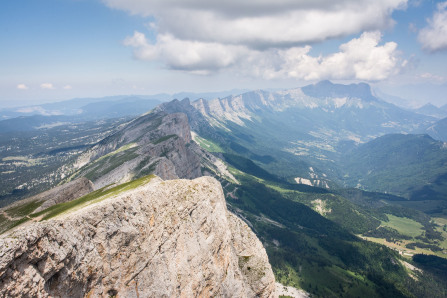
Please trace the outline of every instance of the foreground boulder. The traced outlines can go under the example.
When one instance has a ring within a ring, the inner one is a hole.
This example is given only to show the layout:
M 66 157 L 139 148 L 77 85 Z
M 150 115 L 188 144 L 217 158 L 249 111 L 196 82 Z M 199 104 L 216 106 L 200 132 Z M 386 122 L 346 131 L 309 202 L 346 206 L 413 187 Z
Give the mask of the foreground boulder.
M 0 236 L 0 296 L 32 296 L 36 297 L 59 296 L 63 297 L 104 296 L 133 297 L 205 297 L 216 296 L 239 297 L 275 297 L 275 280 L 265 251 L 261 243 L 246 224 L 227 210 L 221 186 L 214 178 L 203 177 L 192 180 L 176 180 L 166 181 L 156 178 L 141 186 L 123 191 L 76 210 L 70 210 L 47 221 L 35 223 Z

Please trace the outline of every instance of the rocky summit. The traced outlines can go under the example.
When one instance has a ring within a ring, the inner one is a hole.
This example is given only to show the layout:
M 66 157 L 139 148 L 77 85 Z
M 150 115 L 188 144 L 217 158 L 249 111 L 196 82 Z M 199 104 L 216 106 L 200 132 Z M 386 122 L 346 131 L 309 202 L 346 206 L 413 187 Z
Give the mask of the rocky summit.
M 96 189 L 115 183 L 120 184 L 153 173 L 164 179 L 172 179 L 181 178 L 192 179 L 201 176 L 200 157 L 196 152 L 201 150 L 191 139 L 191 134 L 188 120 L 185 114 L 178 113 L 174 114 L 168 114 L 164 112 L 153 112 L 138 117 L 113 134 L 104 139 L 80 155 L 74 164 L 68 167 L 64 172 L 73 173 L 69 179 L 77 177 L 86 177 L 92 181 Z
M 164 181 L 158 177 L 146 178 L 142 184 L 135 183 L 107 192 L 91 201 L 64 211 L 47 220 L 17 228 L 0 236 L 0 297 L 18 296 L 39 297 L 91 297 L 104 296 L 131 297 L 208 297 L 215 296 L 238 297 L 275 297 L 275 280 L 264 248 L 250 228 L 240 219 L 227 210 L 222 188 L 214 178 L 204 177 L 193 180 L 176 180 Z

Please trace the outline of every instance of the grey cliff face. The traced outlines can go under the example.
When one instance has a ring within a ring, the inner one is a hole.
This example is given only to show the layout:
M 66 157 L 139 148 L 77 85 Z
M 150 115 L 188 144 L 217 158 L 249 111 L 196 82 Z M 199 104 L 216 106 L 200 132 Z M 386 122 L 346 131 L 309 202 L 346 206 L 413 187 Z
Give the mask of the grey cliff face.
M 193 149 L 198 146 L 192 140 L 188 119 L 186 115 L 181 113 L 167 114 L 162 111 L 150 113 L 142 116 L 129 123 L 118 132 L 106 138 L 82 154 L 74 164 L 71 171 L 75 173 L 73 177 L 85 176 L 92 181 L 96 189 L 115 183 L 120 184 L 153 173 L 164 179 L 172 179 L 181 178 L 192 179 L 202 176 L 200 158 Z
M 34 224 L 0 236 L 0 296 L 67 297 L 99 296 L 138 297 L 208 297 L 213 296 L 236 297 L 275 297 L 275 280 L 265 251 L 261 243 L 246 224 L 227 210 L 221 186 L 214 178 L 203 177 L 192 180 L 178 180 L 164 181 L 154 177 L 149 183 L 47 221 Z

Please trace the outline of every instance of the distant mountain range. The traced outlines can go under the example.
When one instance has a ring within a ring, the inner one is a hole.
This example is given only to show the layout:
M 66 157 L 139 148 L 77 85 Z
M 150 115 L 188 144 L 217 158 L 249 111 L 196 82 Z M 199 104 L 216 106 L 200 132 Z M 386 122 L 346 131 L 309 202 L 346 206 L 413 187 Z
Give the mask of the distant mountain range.
M 0 133 L 38 129 L 44 129 L 77 122 L 124 117 L 133 117 L 154 108 L 159 112 L 187 114 L 192 130 L 198 137 L 215 143 L 225 152 L 239 155 L 254 161 L 260 166 L 278 177 L 282 177 L 290 182 L 332 188 L 342 185 L 356 186 L 355 179 L 364 179 L 360 173 L 349 175 L 345 165 L 347 152 L 357 152 L 366 146 L 358 146 L 388 134 L 398 134 L 425 133 L 439 140 L 446 140 L 446 119 L 438 120 L 439 114 L 433 114 L 443 110 L 429 105 L 416 111 L 412 111 L 401 108 L 380 99 L 373 93 L 369 85 L 363 83 L 346 85 L 334 84 L 329 81 L 323 81 L 316 84 L 294 89 L 279 91 L 251 91 L 221 98 L 216 97 L 219 93 L 201 94 L 213 99 L 200 98 L 192 102 L 188 99 L 163 103 L 159 100 L 139 97 L 114 97 L 103 99 L 78 99 L 65 102 L 48 104 L 21 110 L 22 113 L 40 112 L 47 115 L 23 116 L 0 121 Z M 372 189 L 403 195 L 409 195 L 406 189 L 389 189 L 372 187 Z M 369 183 L 360 183 L 365 189 L 369 189 Z M 52 115 L 60 112 L 63 115 Z
M 234 152 L 264 163 L 264 167 L 280 176 L 321 180 L 324 174 L 335 182 L 339 179 L 336 164 L 342 152 L 387 133 L 408 133 L 424 129 L 435 122 L 435 118 L 405 110 L 376 98 L 367 84 L 339 85 L 326 81 L 301 88 L 276 92 L 254 91 L 235 96 L 207 101 L 200 99 L 193 102 L 180 102 L 162 105 L 169 111 L 184 112 L 188 113 L 193 130 L 206 137 L 213 138 Z M 214 133 L 203 131 L 204 123 L 213 127 Z M 232 131 L 225 141 L 219 140 L 219 135 L 227 134 Z M 198 124 L 194 124 L 199 117 L 199 113 L 202 120 Z M 311 166 L 314 171 L 308 171 Z M 295 166 L 286 166 L 291 163 Z
M 229 91 L 200 93 L 184 92 L 172 94 L 139 95 L 125 96 L 111 96 L 99 98 L 77 98 L 65 101 L 13 108 L 0 109 L 0 132 L 26 131 L 57 126 L 63 124 L 124 117 L 134 117 L 152 109 L 156 106 L 163 102 L 177 98 L 186 98 L 184 97 L 210 99 L 227 96 L 230 94 L 236 94 L 247 91 L 242 89 L 234 89 Z
M 225 152 L 229 152 L 251 159 L 263 168 L 291 182 L 331 188 L 343 185 L 362 188 L 368 190 L 392 193 L 416 200 L 441 198 L 445 193 L 443 175 L 447 173 L 445 161 L 446 145 L 441 141 L 437 141 L 426 135 L 411 135 L 419 132 L 428 133 L 439 140 L 443 140 L 443 126 L 447 122 L 398 107 L 383 101 L 372 94 L 370 87 L 366 84 L 341 85 L 325 81 L 297 89 L 276 92 L 254 91 L 221 99 L 205 100 L 201 99 L 191 102 L 187 100 L 165 103 L 157 108 L 170 112 L 182 112 L 188 114 L 192 128 L 199 136 L 214 142 Z M 438 186 L 428 186 L 436 182 Z
M 441 107 L 438 107 L 433 105 L 429 103 L 419 108 L 414 110 L 416 112 L 424 115 L 431 116 L 437 118 L 446 118 L 447 116 L 447 104 Z
M 96 98 L 76 98 L 69 100 L 62 101 L 37 105 L 0 109 L 0 121 L 17 117 L 38 115 L 47 116 L 61 115 L 68 116 L 78 116 L 87 114 L 90 117 L 99 117 L 108 118 L 119 115 L 138 115 L 153 108 L 154 106 L 166 101 L 178 98 L 182 99 L 187 97 L 196 99 L 197 98 L 211 99 L 249 91 L 244 89 L 234 89 L 229 91 L 199 93 L 187 92 L 183 92 L 172 94 L 167 94 L 163 93 L 151 95 L 131 95 L 111 96 Z
M 90 210 L 99 202 L 106 209 L 117 213 L 110 221 L 108 210 L 98 227 L 113 239 L 121 235 L 121 224 L 134 230 L 128 223 L 137 210 L 150 210 L 139 205 L 145 200 L 135 185 L 152 179 L 152 173 L 166 180 L 175 179 L 172 189 L 164 187 L 171 183 L 157 180 L 157 190 L 165 200 L 175 193 L 175 200 L 157 201 L 153 212 L 162 216 L 159 221 L 143 214 L 141 223 L 142 230 L 168 223 L 168 228 L 161 238 L 176 241 L 179 227 L 200 211 L 184 209 L 184 205 L 196 191 L 202 191 L 205 198 L 214 190 L 196 184 L 186 187 L 178 178 L 190 179 L 201 176 L 215 176 L 223 187 L 217 191 L 224 197 L 229 210 L 244 220 L 263 242 L 277 281 L 300 288 L 319 297 L 348 296 L 389 297 L 446 296 L 446 278 L 440 272 L 409 270 L 404 266 L 408 260 L 380 244 L 365 241 L 364 237 L 374 237 L 402 250 L 424 249 L 424 253 L 443 255 L 447 250 L 443 227 L 434 222 L 435 217 L 443 217 L 447 211 L 447 144 L 434 139 L 423 132 L 441 133 L 443 120 L 400 108 L 378 98 L 367 84 L 342 85 L 324 81 L 301 88 L 279 91 L 252 91 L 215 99 L 174 100 L 152 107 L 156 103 L 143 98 L 127 98 L 110 101 L 83 102 L 79 108 L 82 112 L 71 115 L 35 115 L 1 121 L 10 124 L 10 132 L 1 134 L 2 162 L 0 176 L 3 185 L 18 185 L 3 195 L 8 201 L 17 199 L 21 194 L 30 194 L 41 182 L 50 187 L 71 182 L 69 189 L 77 189 L 76 185 L 85 184 L 90 193 L 78 199 L 64 201 L 61 186 L 45 194 L 53 200 L 45 205 L 33 197 L 0 210 L 0 229 L 4 231 L 67 213 L 90 204 Z M 264 273 L 251 266 L 253 255 L 241 254 L 237 260 L 239 267 L 261 277 Z M 143 249 L 133 240 L 116 238 L 122 247 L 132 247 L 139 252 Z M 207 221 L 200 221 L 200 225 L 193 229 L 199 234 L 211 228 Z M 21 122 L 31 130 L 13 132 L 14 126 Z M 163 242 L 155 247 L 154 256 L 167 249 Z M 67 124 L 46 128 L 63 122 L 88 121 L 81 124 Z M 132 204 L 113 204 L 122 193 L 122 199 Z M 59 273 L 51 282 L 65 281 Z M 211 218 L 225 221 L 224 217 L 214 214 Z M 212 198 L 208 205 L 221 204 Z M 180 237 L 195 238 L 189 232 Z M 182 246 L 175 242 L 170 249 Z M 208 236 L 201 244 L 213 240 Z M 182 217 L 174 217 L 175 212 L 180 212 Z M 134 254 L 124 257 L 132 261 Z M 18 184 L 19 172 L 23 177 Z
M 0 133 L 16 131 L 27 131 L 36 129 L 52 127 L 64 124 L 115 118 L 130 116 L 134 117 L 157 106 L 161 101 L 153 99 L 147 99 L 136 97 L 116 97 L 118 98 L 98 99 L 75 99 L 68 101 L 57 103 L 47 104 L 39 106 L 15 109 L 7 110 L 3 110 L 0 114 L 4 118 L 9 118 L 0 122 Z

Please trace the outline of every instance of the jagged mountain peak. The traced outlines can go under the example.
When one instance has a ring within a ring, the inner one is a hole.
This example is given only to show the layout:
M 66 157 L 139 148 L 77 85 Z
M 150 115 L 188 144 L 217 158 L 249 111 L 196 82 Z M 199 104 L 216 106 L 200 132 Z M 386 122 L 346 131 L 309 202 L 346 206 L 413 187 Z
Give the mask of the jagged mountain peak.
M 207 119 L 212 126 L 225 126 L 225 123 L 232 122 L 244 127 L 246 121 L 251 121 L 264 113 L 288 113 L 288 118 L 303 113 L 301 118 L 308 119 L 312 114 L 313 129 L 332 130 L 334 125 L 342 126 L 338 131 L 349 130 L 355 132 L 353 138 L 359 139 L 358 133 L 362 133 L 370 138 L 375 135 L 379 135 L 387 132 L 412 131 L 423 123 L 432 121 L 428 117 L 398 108 L 375 97 L 369 85 L 364 83 L 346 85 L 334 84 L 329 81 L 324 81 L 300 88 L 273 92 L 258 90 L 220 99 L 206 100 L 197 100 L 191 103 L 170 103 L 165 106 L 176 106 L 176 110 L 169 107 L 168 112 L 180 111 L 187 105 L 189 119 L 199 119 L 197 113 L 201 113 L 201 119 Z M 317 123 L 322 121 L 322 126 Z M 333 122 L 328 126 L 328 122 Z M 346 135 L 351 133 L 342 133 Z
M 283 111 L 291 108 L 308 109 L 322 109 L 325 111 L 330 111 L 341 108 L 349 108 L 362 109 L 374 105 L 384 106 L 385 104 L 375 97 L 369 85 L 365 83 L 352 84 L 348 85 L 334 84 L 329 81 L 322 81 L 316 84 L 310 85 L 304 87 L 273 92 L 262 90 L 258 90 L 247 92 L 242 94 L 208 100 L 198 99 L 190 104 L 203 115 L 208 116 L 212 116 L 223 121 L 231 121 L 243 125 L 243 121 L 252 119 L 252 114 L 262 110 L 273 111 Z M 189 102 L 173 102 L 165 106 L 177 105 L 177 109 L 189 105 Z
M 92 181 L 96 190 L 108 185 L 124 183 L 149 174 L 154 174 L 164 179 L 175 179 L 180 178 L 193 179 L 209 173 L 213 173 L 218 176 L 231 176 L 221 161 L 198 146 L 193 140 L 187 113 L 189 108 L 194 110 L 187 99 L 181 101 L 173 100 L 134 120 L 125 125 L 115 133 L 107 137 L 80 155 L 68 171 L 72 175 L 66 180 L 70 180 L 80 177 L 86 177 Z M 181 113 L 182 109 L 186 113 Z
M 165 179 L 184 178 L 192 179 L 202 175 L 200 163 L 200 148 L 192 140 L 188 119 L 184 113 L 175 113 L 169 114 L 160 110 L 155 110 L 132 121 L 113 134 L 104 139 L 83 153 L 73 165 L 74 174 L 69 179 L 84 176 L 91 180 L 97 189 L 113 183 L 123 183 L 139 177 L 153 173 Z

